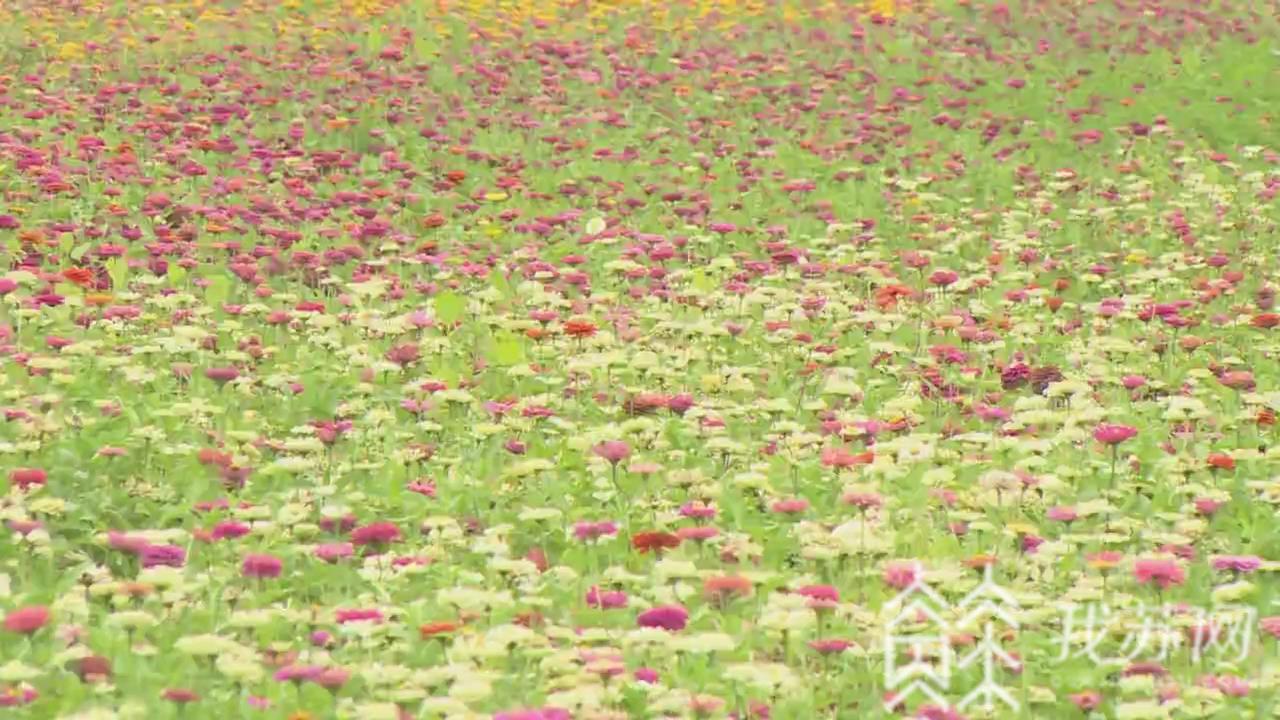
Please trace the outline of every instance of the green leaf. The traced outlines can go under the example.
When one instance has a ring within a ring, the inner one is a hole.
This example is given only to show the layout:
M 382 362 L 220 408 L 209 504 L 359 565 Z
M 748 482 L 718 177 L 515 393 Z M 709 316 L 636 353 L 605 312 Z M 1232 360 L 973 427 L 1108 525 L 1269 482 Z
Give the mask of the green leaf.
M 186 278 L 188 273 L 186 269 L 177 264 L 170 266 L 166 274 L 170 286 L 175 288 L 181 285 Z
M 515 366 L 525 362 L 524 345 L 518 337 L 509 333 L 501 333 L 495 338 L 488 359 L 493 363 L 500 366 Z
M 466 306 L 465 300 L 454 292 L 448 291 L 436 295 L 434 303 L 437 321 L 450 325 L 461 320 L 465 312 Z
M 692 284 L 695 289 L 703 293 L 708 293 L 714 290 L 716 286 L 715 281 L 708 276 L 706 272 L 700 269 L 695 269 L 692 274 Z
M 90 243 L 82 243 L 74 248 L 71 252 L 70 255 L 71 260 L 78 262 L 85 256 L 91 247 Z
M 211 305 L 215 307 L 220 307 L 229 298 L 231 287 L 230 279 L 224 275 L 219 275 L 210 279 L 210 283 L 206 291 L 206 301 Z
M 117 291 L 123 291 L 127 286 L 128 265 L 124 258 L 116 257 L 107 261 L 106 266 L 107 272 L 111 280 L 113 289 Z
M 505 276 L 499 270 L 495 269 L 490 272 L 489 278 L 491 285 L 497 290 L 506 298 L 510 299 L 514 294 L 514 290 Z

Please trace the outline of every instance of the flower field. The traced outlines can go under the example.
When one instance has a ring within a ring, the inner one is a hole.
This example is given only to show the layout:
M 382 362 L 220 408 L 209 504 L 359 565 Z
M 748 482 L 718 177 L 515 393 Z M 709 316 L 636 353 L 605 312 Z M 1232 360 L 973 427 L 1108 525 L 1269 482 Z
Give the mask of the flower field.
M 1280 365 L 1280 234 L 1280 0 L 957 1 L 681 0 L 662 2 L 295 0 L 120 2 L 21 0 L 0 6 L 0 686 L 0 718 L 470 719 L 1261 718 L 1280 716 Z

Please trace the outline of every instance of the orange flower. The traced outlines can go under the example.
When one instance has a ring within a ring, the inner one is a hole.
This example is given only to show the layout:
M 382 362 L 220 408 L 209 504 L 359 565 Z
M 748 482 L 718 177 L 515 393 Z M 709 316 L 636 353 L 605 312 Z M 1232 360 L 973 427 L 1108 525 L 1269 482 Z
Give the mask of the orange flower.
M 86 305 L 93 306 L 104 306 L 110 304 L 113 299 L 112 295 L 104 293 L 88 293 L 84 298 Z
M 72 283 L 82 287 L 88 287 L 94 281 L 94 274 L 91 269 L 75 267 L 66 269 L 62 272 L 62 276 L 67 280 Z
M 704 582 L 704 596 L 713 604 L 722 605 L 737 597 L 747 597 L 752 593 L 753 583 L 745 577 L 734 575 L 708 577 Z
M 570 320 L 564 324 L 564 332 L 568 335 L 572 337 L 581 339 L 593 336 L 597 331 L 597 326 L 592 322 L 585 320 Z
M 875 301 L 877 305 L 883 309 L 895 307 L 899 299 L 903 297 L 909 297 L 913 295 L 914 291 L 903 285 L 899 285 L 895 284 L 882 287 L 876 290 L 875 295 Z
M 446 221 L 445 217 L 439 212 L 426 216 L 421 223 L 424 228 L 437 228 L 443 226 Z
M 1264 408 L 1258 411 L 1255 421 L 1259 426 L 1273 426 L 1276 422 L 1276 413 L 1268 408 Z
M 986 554 L 979 554 L 965 560 L 963 564 L 972 569 L 981 570 L 996 564 L 997 560 L 995 556 Z
M 425 639 L 435 637 L 452 634 L 461 627 L 460 623 L 449 621 L 437 621 L 423 624 L 419 627 L 420 636 Z

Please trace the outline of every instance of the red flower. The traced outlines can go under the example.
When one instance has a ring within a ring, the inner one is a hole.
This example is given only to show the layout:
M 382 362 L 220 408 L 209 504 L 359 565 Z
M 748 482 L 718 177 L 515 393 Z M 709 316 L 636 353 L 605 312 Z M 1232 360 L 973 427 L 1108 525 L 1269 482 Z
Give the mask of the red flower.
M 200 695 L 191 690 L 183 688 L 170 688 L 163 691 L 162 698 L 169 701 L 179 704 L 184 704 L 200 700 Z
M 47 481 L 47 472 L 41 469 L 29 468 L 18 468 L 11 471 L 10 476 L 10 482 L 15 486 L 24 491 L 35 485 L 44 485 Z
M 660 555 L 663 550 L 674 548 L 680 545 L 681 541 L 679 537 L 671 533 L 655 531 L 637 532 L 632 539 L 632 546 L 642 553 L 653 552 Z
M 1233 470 L 1235 467 L 1235 461 L 1231 456 L 1224 453 L 1213 453 L 1208 456 L 1207 463 L 1211 470 Z
M 50 618 L 49 609 L 43 606 L 28 606 L 13 610 L 6 615 L 3 623 L 4 629 L 10 632 L 22 634 L 32 634 L 47 624 Z
M 1280 314 L 1274 313 L 1263 313 L 1253 317 L 1251 324 L 1255 327 L 1263 329 L 1269 329 L 1277 327 L 1280 323 Z

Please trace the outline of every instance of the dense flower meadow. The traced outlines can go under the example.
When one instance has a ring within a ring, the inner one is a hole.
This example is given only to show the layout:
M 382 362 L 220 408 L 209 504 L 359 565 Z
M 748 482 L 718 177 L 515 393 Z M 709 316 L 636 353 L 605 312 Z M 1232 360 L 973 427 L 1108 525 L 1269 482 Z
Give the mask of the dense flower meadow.
M 0 619 L 0 718 L 458 719 L 1262 718 L 1280 715 L 1279 308 L 1280 2 L 1177 0 L 495 2 L 352 0 L 20 0 L 0 7 Z

